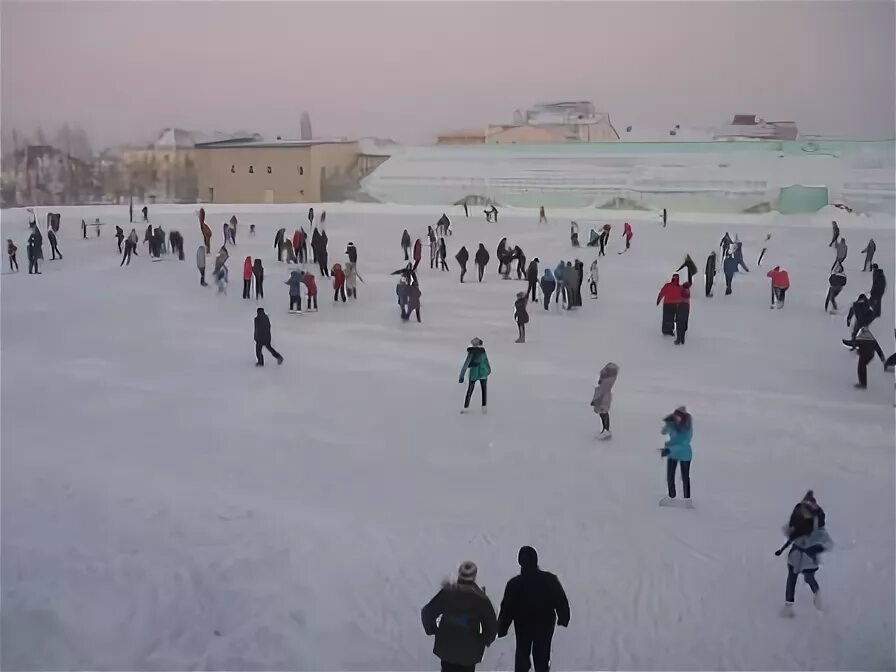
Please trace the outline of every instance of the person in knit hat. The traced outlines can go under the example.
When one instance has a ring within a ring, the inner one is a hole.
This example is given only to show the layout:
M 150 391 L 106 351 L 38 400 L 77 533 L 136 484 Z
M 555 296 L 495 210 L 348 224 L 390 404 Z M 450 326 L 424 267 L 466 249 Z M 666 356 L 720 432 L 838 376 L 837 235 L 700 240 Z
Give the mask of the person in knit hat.
M 667 459 L 667 480 L 668 496 L 659 501 L 661 506 L 673 505 L 676 497 L 675 478 L 676 469 L 680 465 L 685 507 L 693 508 L 691 497 L 690 466 L 692 459 L 692 447 L 693 425 L 692 418 L 685 406 L 679 406 L 674 412 L 664 418 L 664 424 L 661 433 L 669 437 L 661 451 L 661 456 Z
M 537 551 L 532 546 L 523 546 L 518 552 L 518 561 L 521 569 L 520 574 L 507 582 L 498 620 L 498 637 L 506 636 L 512 622 L 516 637 L 515 671 L 526 671 L 530 670 L 530 656 L 536 672 L 550 672 L 551 645 L 555 626 L 568 627 L 570 619 L 570 610 L 567 597 L 557 577 L 553 574 L 539 569 Z
M 795 616 L 794 605 L 797 580 L 801 574 L 813 594 L 813 605 L 820 611 L 822 607 L 821 593 L 815 575 L 820 567 L 820 554 L 829 550 L 833 544 L 825 528 L 825 512 L 817 503 L 813 491 L 809 490 L 801 501 L 796 504 L 787 523 L 782 529 L 788 541 L 774 554 L 778 557 L 790 546 L 787 558 L 788 575 L 785 588 L 785 604 L 780 615 L 790 618 Z
M 475 563 L 467 561 L 460 565 L 456 582 L 445 582 L 439 592 L 423 608 L 421 614 L 423 628 L 427 635 L 435 636 L 433 652 L 441 661 L 441 671 L 446 672 L 473 672 L 477 664 L 482 660 L 485 650 L 495 639 L 497 632 L 497 620 L 494 608 L 485 591 L 476 584 L 477 570 Z

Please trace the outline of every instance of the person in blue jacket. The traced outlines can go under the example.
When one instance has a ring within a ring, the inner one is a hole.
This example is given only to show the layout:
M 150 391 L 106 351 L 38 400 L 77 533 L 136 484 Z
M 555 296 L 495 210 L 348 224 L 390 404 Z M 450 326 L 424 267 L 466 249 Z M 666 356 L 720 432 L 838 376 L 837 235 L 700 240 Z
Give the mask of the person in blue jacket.
M 467 355 L 459 375 L 459 383 L 463 383 L 466 372 L 469 370 L 469 381 L 464 402 L 464 406 L 460 413 L 465 413 L 468 409 L 476 382 L 480 382 L 482 409 L 482 413 L 487 413 L 487 380 L 491 372 L 490 364 L 481 339 L 477 337 L 471 340 L 471 345 L 467 349 Z
M 556 287 L 556 282 L 553 274 L 550 268 L 546 268 L 540 281 L 543 297 L 544 309 L 548 310 L 550 305 L 550 301 Z
M 292 271 L 290 277 L 285 282 L 289 287 L 289 294 L 290 302 L 289 313 L 302 313 L 301 302 L 301 290 L 304 283 L 304 273 L 297 271 Z
M 568 296 L 567 298 L 566 279 L 565 280 L 566 269 L 565 262 L 561 260 L 555 268 L 553 273 L 556 284 L 556 295 L 555 302 L 559 304 L 562 295 L 564 302 L 567 302 Z
M 662 434 L 669 436 L 661 452 L 661 456 L 667 458 L 667 480 L 668 496 L 660 500 L 660 505 L 670 505 L 676 497 L 675 476 L 676 469 L 680 465 L 685 506 L 692 509 L 690 481 L 690 464 L 692 460 L 692 451 L 691 442 L 693 434 L 692 418 L 684 406 L 680 406 L 671 414 L 665 418 Z
M 785 604 L 780 615 L 790 618 L 794 616 L 794 603 L 797 580 L 801 574 L 813 594 L 814 605 L 818 611 L 822 609 L 821 593 L 815 575 L 820 566 L 820 554 L 829 550 L 833 544 L 825 528 L 825 512 L 817 503 L 813 491 L 809 490 L 801 501 L 794 507 L 787 525 L 783 529 L 788 541 L 774 555 L 779 556 L 790 546 L 790 550 L 787 556 L 788 575 L 785 590 Z
M 730 295 L 732 292 L 732 282 L 734 275 L 737 271 L 738 267 L 738 263 L 734 257 L 730 254 L 727 254 L 723 263 L 723 272 L 725 276 L 726 288 L 725 295 Z

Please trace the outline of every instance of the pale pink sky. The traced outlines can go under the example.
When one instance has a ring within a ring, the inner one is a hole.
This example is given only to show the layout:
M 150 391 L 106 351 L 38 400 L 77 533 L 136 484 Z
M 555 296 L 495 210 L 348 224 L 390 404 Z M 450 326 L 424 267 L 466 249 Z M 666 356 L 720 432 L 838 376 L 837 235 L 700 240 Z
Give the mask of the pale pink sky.
M 268 135 L 298 136 L 300 112 L 309 110 L 316 135 L 372 135 L 414 142 L 429 140 L 440 131 L 511 120 L 513 109 L 550 99 L 589 99 L 609 113 L 618 128 L 630 124 L 664 130 L 675 124 L 714 126 L 741 112 L 758 113 L 768 119 L 794 119 L 804 132 L 868 138 L 894 136 L 894 3 L 890 1 L 792 2 L 445 2 L 359 3 L 337 2 L 5 2 L 0 5 L 3 138 L 14 128 L 31 133 L 40 124 L 49 137 L 63 121 L 82 124 L 96 147 L 123 142 L 147 142 L 166 125 L 201 130 L 249 129 Z

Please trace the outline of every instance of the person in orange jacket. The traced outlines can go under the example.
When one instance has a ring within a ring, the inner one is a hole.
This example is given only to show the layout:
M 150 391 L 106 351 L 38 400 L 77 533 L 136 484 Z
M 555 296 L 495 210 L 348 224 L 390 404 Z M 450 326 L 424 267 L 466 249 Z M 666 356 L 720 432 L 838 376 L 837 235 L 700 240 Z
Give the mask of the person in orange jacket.
M 200 227 L 207 253 L 210 253 L 210 245 L 212 236 L 212 232 L 205 220 L 205 212 L 204 208 L 200 208 L 199 215 L 199 219 Z
M 312 311 L 312 301 L 313 303 L 313 309 L 316 313 L 318 309 L 317 296 L 317 286 L 313 274 L 306 272 L 303 277 L 303 281 L 307 289 L 307 311 Z
M 243 290 L 242 299 L 250 299 L 250 295 L 253 275 L 253 261 L 251 256 L 247 256 L 244 261 L 243 276 Z
M 767 277 L 771 278 L 772 294 L 771 309 L 778 308 L 783 308 L 785 298 L 785 294 L 790 285 L 789 280 L 789 276 L 786 270 L 780 268 L 780 266 L 776 266 L 767 273 Z
M 337 263 L 332 268 L 331 274 L 333 279 L 334 295 L 334 302 L 338 301 L 340 297 L 343 303 L 346 303 L 345 282 L 345 274 L 341 265 Z

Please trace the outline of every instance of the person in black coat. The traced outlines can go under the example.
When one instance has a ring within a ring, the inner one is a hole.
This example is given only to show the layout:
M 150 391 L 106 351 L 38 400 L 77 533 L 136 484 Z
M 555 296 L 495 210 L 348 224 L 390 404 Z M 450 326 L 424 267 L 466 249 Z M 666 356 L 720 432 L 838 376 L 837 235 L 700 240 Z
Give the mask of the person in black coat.
M 311 240 L 312 260 L 315 264 L 319 263 L 318 260 L 318 253 L 320 246 L 320 234 L 317 228 L 315 226 L 312 233 Z
M 446 271 L 450 271 L 446 261 L 447 251 L 446 243 L 444 237 L 439 238 L 438 245 L 438 259 L 441 270 Z
M 142 214 L 143 220 L 144 222 L 148 222 L 148 208 L 149 207 L 145 206 L 142 209 Z
M 536 256 L 529 264 L 526 273 L 526 278 L 528 283 L 527 296 L 531 297 L 531 301 L 535 302 L 537 299 L 537 289 L 539 278 L 539 260 Z
M 266 348 L 277 360 L 278 365 L 283 363 L 283 357 L 271 346 L 271 326 L 270 321 L 263 308 L 258 308 L 254 323 L 254 335 L 256 355 L 257 361 L 256 366 L 264 366 L 264 361 L 262 348 Z
M 56 234 L 52 228 L 48 228 L 47 233 L 47 237 L 49 242 L 51 246 L 51 253 L 52 255 L 51 260 L 55 260 L 58 254 L 58 259 L 63 259 L 63 255 L 61 253 L 58 248 Z
M 252 270 L 255 281 L 255 288 L 256 300 L 264 297 L 263 289 L 264 277 L 264 269 L 260 258 L 255 258 L 253 263 Z
M 474 260 L 477 266 L 478 272 L 478 280 L 481 284 L 486 265 L 489 263 L 490 257 L 489 253 L 482 243 L 480 243 L 475 254 Z
M 356 264 L 358 259 L 357 250 L 353 242 L 349 242 L 346 249 L 346 253 L 350 262 Z
M 852 305 L 847 316 L 847 326 L 849 327 L 854 318 L 855 322 L 852 329 L 852 334 L 851 338 L 855 339 L 858 332 L 861 328 L 869 326 L 875 318 L 874 312 L 865 294 L 860 294 L 856 301 Z
M 513 248 L 512 256 L 511 259 L 517 259 L 517 266 L 516 271 L 518 280 L 525 278 L 526 262 L 526 257 L 522 249 L 518 245 Z
M 124 235 L 123 230 L 120 226 L 116 225 L 115 237 L 117 241 L 119 253 L 122 254 L 122 244 L 124 240 L 125 236 Z
M 574 263 L 573 268 L 575 273 L 574 277 L 575 281 L 575 304 L 578 308 L 582 306 L 582 295 L 581 288 L 583 284 L 584 276 L 584 264 L 580 260 L 576 259 Z
M 39 267 L 39 260 L 43 258 L 42 245 L 42 236 L 36 224 L 31 225 L 31 232 L 27 240 L 27 254 L 29 262 L 29 274 L 41 274 Z
M 284 241 L 285 233 L 285 228 L 279 228 L 275 235 L 273 247 L 277 250 L 277 258 L 278 262 L 282 262 L 282 245 Z
M 866 326 L 859 329 L 857 335 L 852 339 L 843 339 L 843 344 L 858 350 L 858 356 L 857 373 L 858 381 L 854 387 L 863 389 L 867 387 L 867 364 L 871 362 L 876 353 L 887 368 L 883 351 L 868 327 Z
M 409 260 L 409 250 L 411 247 L 411 241 L 409 233 L 406 228 L 402 233 L 400 245 L 404 253 L 405 262 Z
M 874 312 L 874 317 L 878 317 L 881 315 L 882 303 L 882 298 L 885 292 L 886 286 L 886 279 L 883 270 L 876 264 L 871 264 L 872 276 L 872 286 L 869 295 L 869 304 Z
M 840 293 L 847 283 L 847 275 L 843 272 L 839 270 L 832 273 L 829 277 L 829 289 L 825 301 L 825 311 L 828 311 L 829 306 L 833 307 L 833 313 L 836 313 L 838 306 L 836 302 L 836 298 Z
M 567 597 L 557 577 L 553 574 L 539 569 L 536 549 L 524 545 L 519 551 L 518 560 L 521 570 L 519 575 L 509 580 L 506 586 L 498 618 L 498 638 L 506 636 L 512 623 L 516 634 L 516 649 L 514 669 L 518 672 L 527 672 L 530 668 L 530 656 L 536 672 L 548 672 L 550 668 L 551 646 L 555 625 L 567 628 L 570 620 L 570 610 Z
M 321 275 L 325 277 L 330 277 L 330 272 L 328 266 L 328 252 L 327 248 L 328 242 L 328 237 L 325 230 L 319 234 L 318 262 L 320 269 Z
M 833 247 L 837 242 L 840 237 L 840 230 L 838 225 L 836 221 L 832 221 L 832 238 L 829 244 L 829 247 Z
M 496 249 L 496 256 L 499 262 L 498 269 L 498 274 L 500 275 L 504 274 L 504 259 L 508 256 L 507 251 L 507 238 L 505 237 L 500 240 L 498 245 Z
M 717 268 L 717 256 L 715 251 L 713 249 L 707 259 L 705 269 L 705 294 L 707 298 L 712 297 L 712 289 Z
M 677 272 L 685 268 L 688 274 L 687 284 L 691 285 L 693 280 L 693 276 L 697 274 L 697 268 L 695 263 L 689 254 L 687 254 L 685 259 L 681 266 L 676 269 L 676 273 Z
M 460 282 L 463 283 L 465 274 L 467 270 L 466 266 L 469 259 L 469 254 L 465 246 L 462 246 L 459 251 L 455 256 L 461 270 L 460 277 Z

